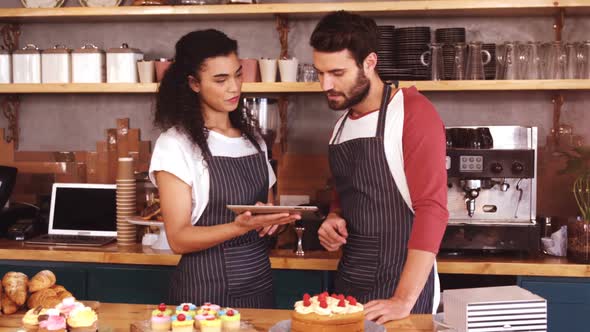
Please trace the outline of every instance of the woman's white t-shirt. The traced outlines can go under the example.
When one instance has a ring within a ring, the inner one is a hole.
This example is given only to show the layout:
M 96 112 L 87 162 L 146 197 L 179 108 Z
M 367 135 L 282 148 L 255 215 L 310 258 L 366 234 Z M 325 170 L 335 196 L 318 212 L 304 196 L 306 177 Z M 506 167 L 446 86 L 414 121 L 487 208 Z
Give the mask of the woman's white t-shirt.
M 208 169 L 198 146 L 192 143 L 187 135 L 172 127 L 161 134 L 157 140 L 152 155 L 149 172 L 149 177 L 153 184 L 157 186 L 154 173 L 158 171 L 167 171 L 192 187 L 192 199 L 191 222 L 195 225 L 208 204 L 210 180 Z M 234 158 L 257 154 L 258 150 L 249 140 L 243 137 L 228 137 L 210 130 L 207 141 L 211 154 L 215 156 L 234 157 Z M 267 160 L 269 179 L 269 189 L 276 181 L 276 176 Z M 267 148 L 263 140 L 259 137 L 258 144 L 267 156 Z

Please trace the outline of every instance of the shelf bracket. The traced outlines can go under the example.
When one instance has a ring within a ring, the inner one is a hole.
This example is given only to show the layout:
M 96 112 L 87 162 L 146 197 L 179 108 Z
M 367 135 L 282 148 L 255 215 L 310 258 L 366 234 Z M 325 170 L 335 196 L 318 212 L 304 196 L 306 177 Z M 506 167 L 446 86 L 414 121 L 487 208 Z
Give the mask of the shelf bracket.
M 552 135 L 555 146 L 559 146 L 559 138 L 560 136 L 558 130 L 560 122 L 561 113 L 564 102 L 564 98 L 563 93 L 559 92 L 552 97 L 553 108 L 553 120 Z
M 283 155 L 287 150 L 288 125 L 288 109 L 289 101 L 287 96 L 281 95 L 278 101 L 279 110 L 280 124 L 280 135 L 281 139 L 280 143 L 281 149 L 281 155 Z
M 19 129 L 18 123 L 18 119 L 20 104 L 19 95 L 10 95 L 3 98 L 1 105 L 2 112 L 4 116 L 8 121 L 8 130 L 6 138 L 6 143 L 14 142 L 15 149 L 19 148 L 18 147 Z
M 287 58 L 289 57 L 288 50 L 288 38 L 290 29 L 289 28 L 289 21 L 287 16 L 283 15 L 275 15 L 276 19 L 276 28 L 279 34 L 279 39 L 281 48 L 280 53 L 279 59 Z
M 562 41 L 562 34 L 565 22 L 565 10 L 563 9 L 559 9 L 558 13 L 556 13 L 555 20 L 553 27 L 555 31 L 555 41 Z
M 2 35 L 2 46 L 7 50 L 11 52 L 19 48 L 19 38 L 21 33 L 19 24 L 7 24 L 2 27 L 0 31 Z

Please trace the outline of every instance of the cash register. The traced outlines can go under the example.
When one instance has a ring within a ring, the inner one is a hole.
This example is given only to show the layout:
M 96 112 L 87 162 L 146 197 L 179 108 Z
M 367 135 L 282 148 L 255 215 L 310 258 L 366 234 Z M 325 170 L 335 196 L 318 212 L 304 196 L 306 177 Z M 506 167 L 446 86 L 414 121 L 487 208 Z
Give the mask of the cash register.
M 24 240 L 36 234 L 38 213 L 39 209 L 31 204 L 21 203 L 8 203 L 16 182 L 17 168 L 0 165 L 0 236 L 15 240 Z

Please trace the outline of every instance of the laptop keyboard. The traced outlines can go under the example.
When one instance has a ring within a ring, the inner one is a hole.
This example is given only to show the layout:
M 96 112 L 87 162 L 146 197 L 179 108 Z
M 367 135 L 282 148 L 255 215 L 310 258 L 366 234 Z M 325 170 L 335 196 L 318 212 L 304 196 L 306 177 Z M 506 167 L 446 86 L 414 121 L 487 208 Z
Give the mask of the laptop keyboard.
M 115 240 L 115 237 L 88 236 L 70 235 L 57 235 L 53 234 L 51 235 L 47 234 L 24 242 L 34 244 L 49 244 L 72 245 L 102 245 L 106 244 Z

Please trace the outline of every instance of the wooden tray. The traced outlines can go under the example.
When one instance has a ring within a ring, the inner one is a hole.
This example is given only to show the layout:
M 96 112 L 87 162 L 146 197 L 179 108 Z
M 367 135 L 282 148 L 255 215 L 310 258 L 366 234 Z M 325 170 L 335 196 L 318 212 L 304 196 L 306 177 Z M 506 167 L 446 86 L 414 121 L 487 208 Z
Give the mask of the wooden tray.
M 143 321 L 139 321 L 131 323 L 130 328 L 130 332 L 154 332 L 151 328 L 151 323 L 148 319 Z M 235 330 L 233 331 L 246 332 L 259 332 L 247 321 L 241 321 L 241 325 L 239 330 Z M 193 332 L 200 332 L 200 329 L 194 328 L 193 327 Z

